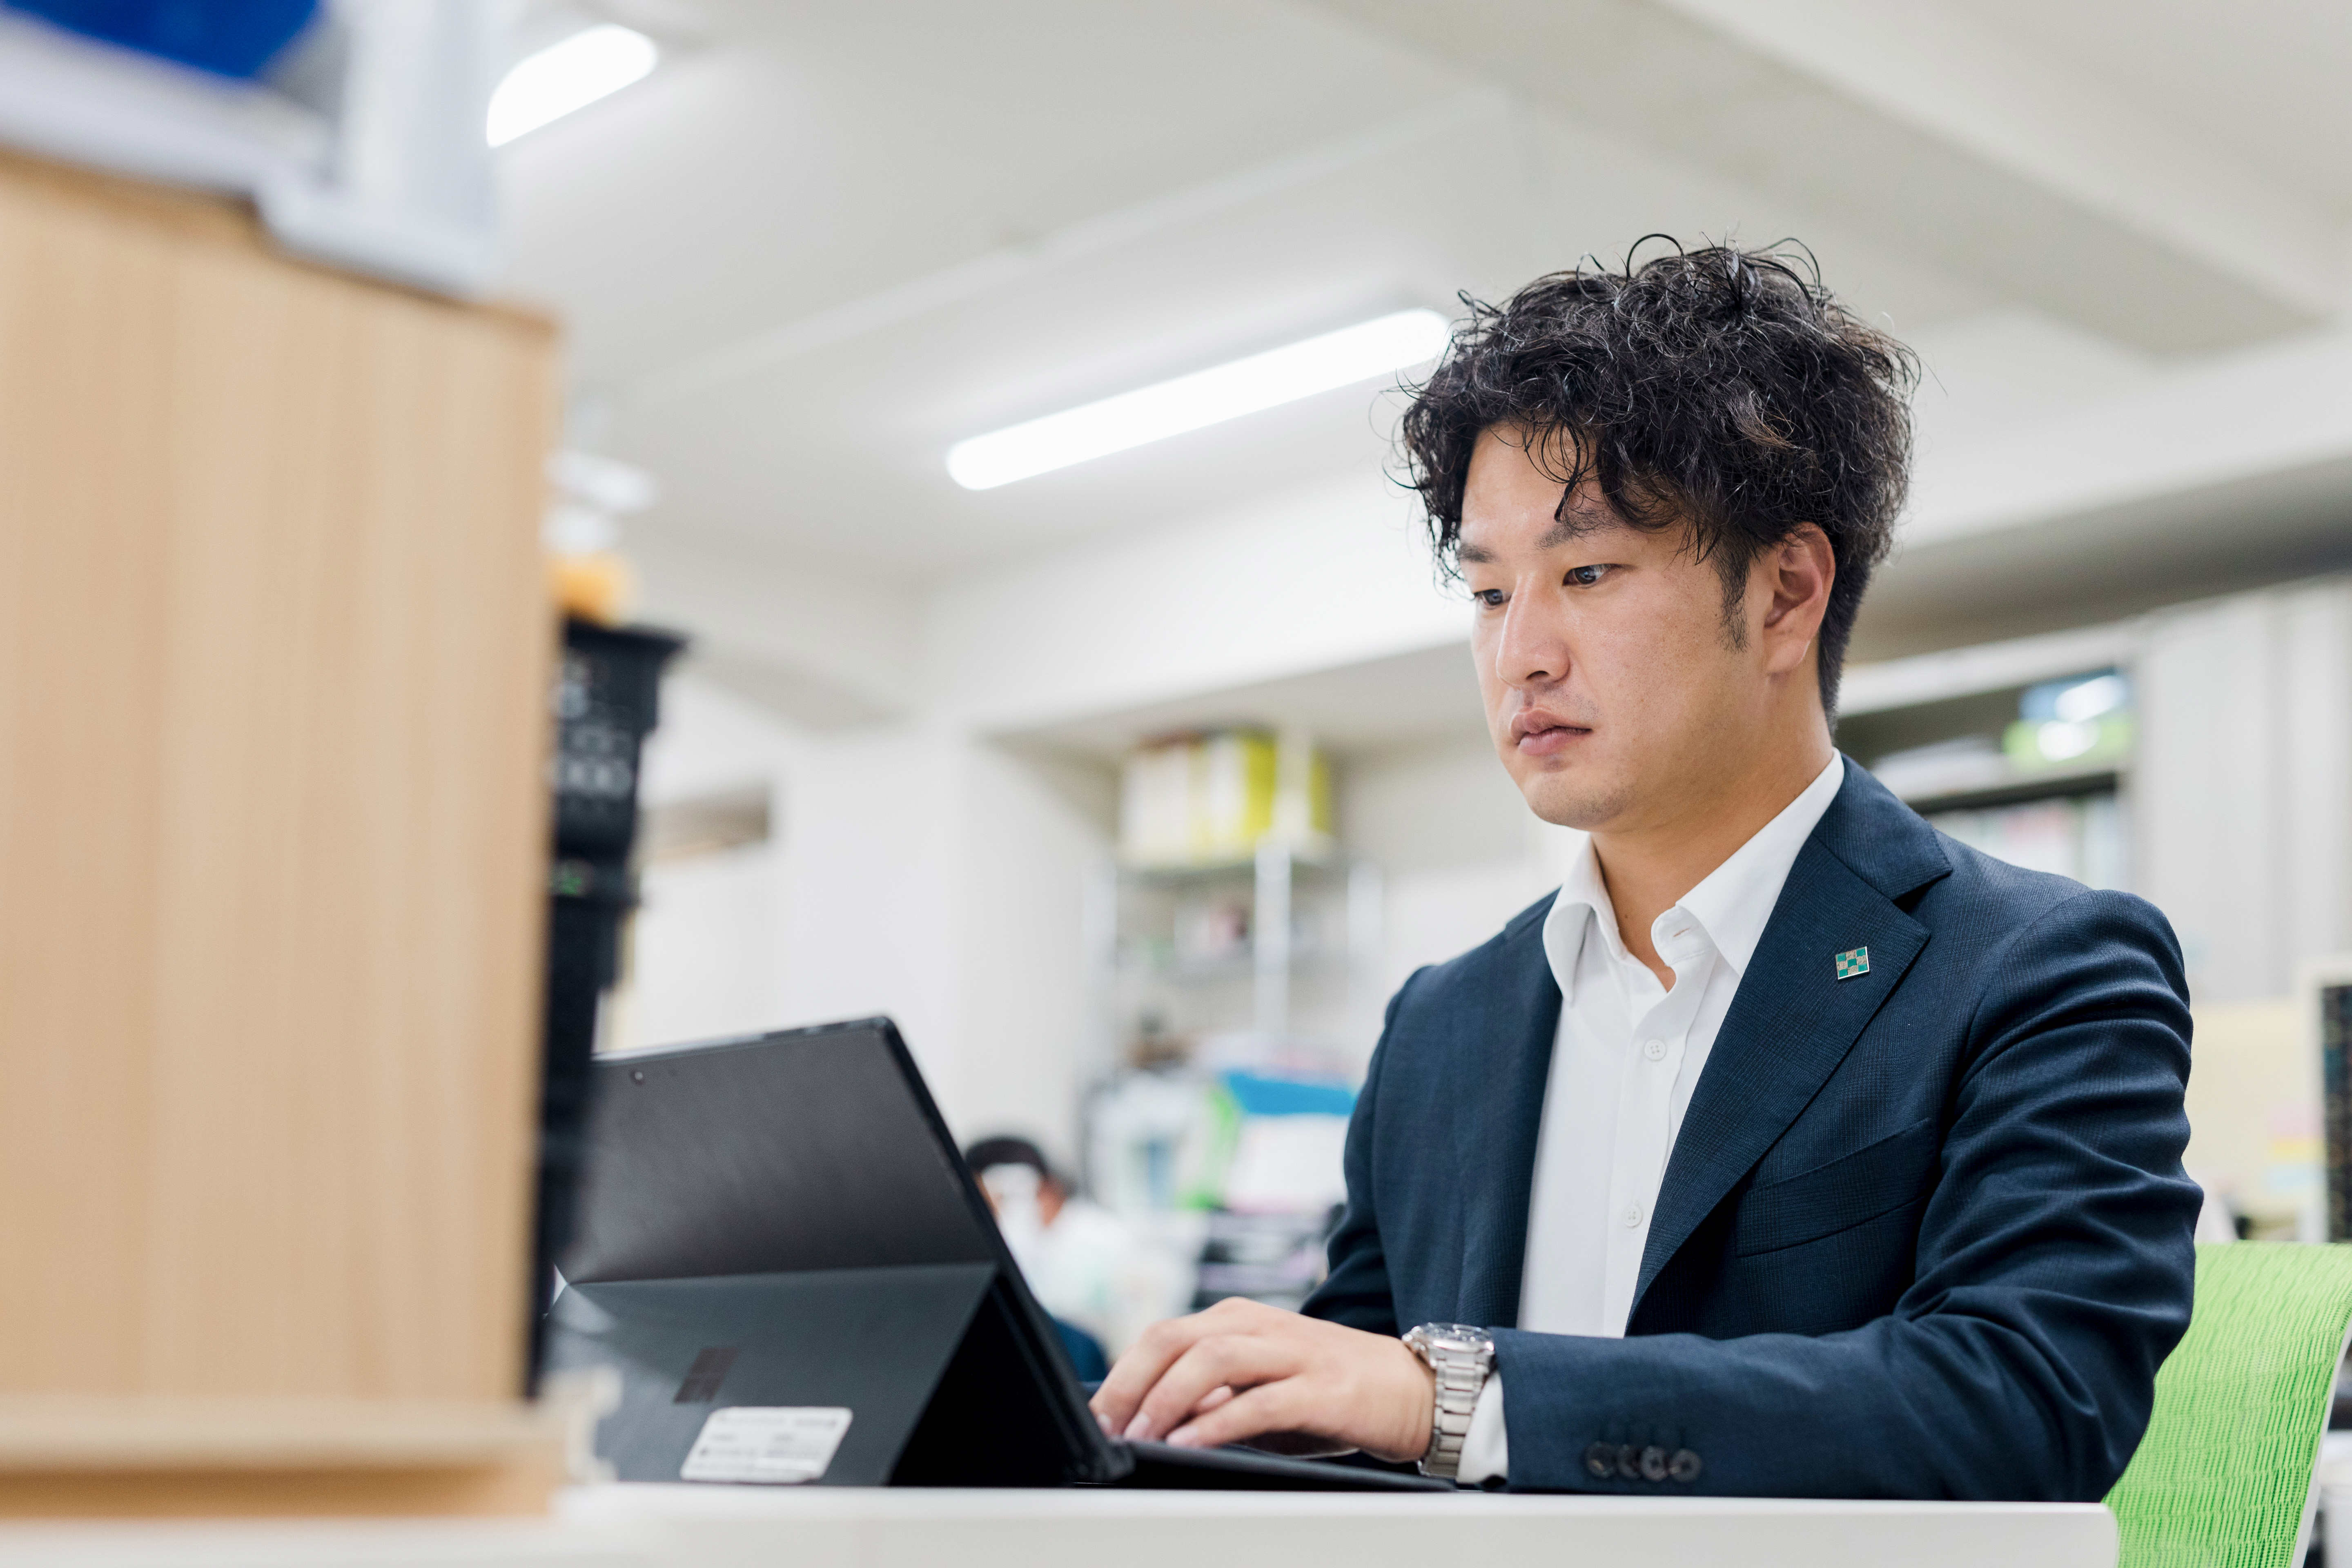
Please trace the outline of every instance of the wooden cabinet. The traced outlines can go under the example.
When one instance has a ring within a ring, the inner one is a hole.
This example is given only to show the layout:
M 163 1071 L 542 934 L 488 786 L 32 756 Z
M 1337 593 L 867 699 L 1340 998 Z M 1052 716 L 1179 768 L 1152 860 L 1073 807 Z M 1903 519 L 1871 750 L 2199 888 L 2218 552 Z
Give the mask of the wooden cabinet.
M 557 396 L 554 330 L 527 313 L 457 305 L 291 261 L 270 251 L 242 208 L 0 155 L 0 1511 L 45 1511 L 75 1489 L 39 1459 L 47 1429 L 76 1454 L 121 1453 L 130 1474 L 225 1466 L 252 1479 L 299 1448 L 323 1472 L 435 1461 L 455 1475 L 532 1423 L 519 1415 L 545 859 L 546 676 L 553 637 L 537 532 Z M 174 1453 L 173 1435 L 211 1432 L 213 1458 Z

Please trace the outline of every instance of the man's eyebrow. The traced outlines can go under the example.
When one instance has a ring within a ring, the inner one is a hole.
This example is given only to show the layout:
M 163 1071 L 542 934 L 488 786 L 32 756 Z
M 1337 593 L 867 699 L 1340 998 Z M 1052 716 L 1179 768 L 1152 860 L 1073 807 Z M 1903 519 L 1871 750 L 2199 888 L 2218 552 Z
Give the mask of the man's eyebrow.
M 1586 515 L 1571 515 L 1556 519 L 1551 528 L 1538 540 L 1537 548 L 1540 550 L 1555 549 L 1608 526 L 1610 520 Z
M 1551 527 L 1537 541 L 1536 549 L 1540 551 L 1551 550 L 1616 524 L 1617 519 L 1587 506 L 1565 516 L 1557 516 Z M 1477 544 L 1465 541 L 1458 544 L 1455 553 L 1457 563 L 1492 564 L 1498 559 L 1492 552 Z

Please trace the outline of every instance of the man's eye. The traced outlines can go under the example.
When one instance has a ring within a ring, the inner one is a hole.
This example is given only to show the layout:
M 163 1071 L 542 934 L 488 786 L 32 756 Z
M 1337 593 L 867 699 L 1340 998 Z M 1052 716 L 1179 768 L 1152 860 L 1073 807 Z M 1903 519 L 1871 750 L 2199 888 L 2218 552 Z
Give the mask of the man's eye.
M 1573 585 L 1589 586 L 1596 584 L 1611 568 L 1606 565 L 1587 565 L 1571 569 L 1567 574 L 1567 581 Z
M 1495 608 L 1502 607 L 1507 601 L 1507 593 L 1499 589 L 1474 590 L 1473 598 L 1486 607 Z

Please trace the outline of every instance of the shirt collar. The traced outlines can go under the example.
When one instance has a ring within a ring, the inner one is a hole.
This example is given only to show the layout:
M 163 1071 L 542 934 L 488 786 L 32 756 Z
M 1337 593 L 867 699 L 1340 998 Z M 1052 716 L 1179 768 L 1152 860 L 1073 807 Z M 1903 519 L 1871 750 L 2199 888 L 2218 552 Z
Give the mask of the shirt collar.
M 1610 899 L 1588 837 L 1570 861 L 1563 882 L 1543 923 L 1542 939 L 1548 961 L 1563 998 L 1572 1002 L 1575 995 L 1575 973 L 1584 943 L 1596 931 L 1615 962 L 1629 962 Z
M 1842 786 L 1844 760 L 1834 752 L 1830 763 L 1806 789 L 1676 904 L 1699 923 L 1735 973 L 1744 974 L 1797 857 Z
M 1671 928 L 1678 912 L 1696 922 L 1736 976 L 1744 974 L 1795 860 L 1843 784 L 1843 758 L 1834 753 L 1821 773 L 1785 808 L 1658 919 L 1652 940 Z M 1597 931 L 1615 962 L 1631 962 L 1590 840 L 1570 861 L 1565 879 L 1543 924 L 1543 941 L 1548 961 L 1564 998 L 1574 999 L 1574 973 L 1585 942 Z

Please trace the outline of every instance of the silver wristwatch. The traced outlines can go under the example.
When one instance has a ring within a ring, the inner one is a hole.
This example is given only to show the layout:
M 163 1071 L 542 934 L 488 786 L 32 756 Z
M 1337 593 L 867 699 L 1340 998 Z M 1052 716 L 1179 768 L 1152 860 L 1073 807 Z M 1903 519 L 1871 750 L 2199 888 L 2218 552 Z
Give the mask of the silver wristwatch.
M 1495 1343 L 1484 1329 L 1454 1323 L 1423 1323 L 1404 1333 L 1402 1342 L 1431 1368 L 1436 1384 L 1431 1442 L 1418 1467 L 1424 1475 L 1448 1480 L 1456 1479 L 1475 1404 L 1494 1367 Z

